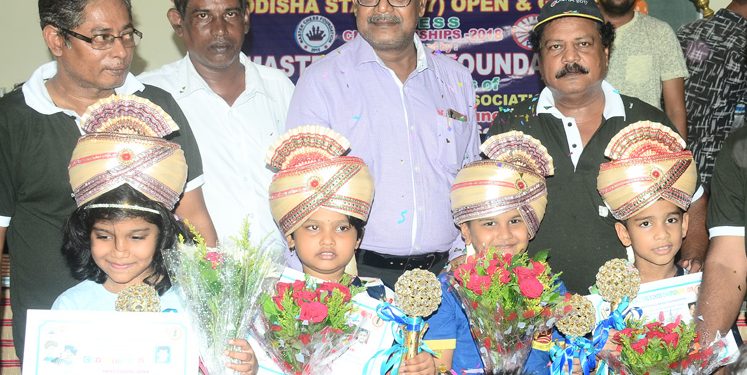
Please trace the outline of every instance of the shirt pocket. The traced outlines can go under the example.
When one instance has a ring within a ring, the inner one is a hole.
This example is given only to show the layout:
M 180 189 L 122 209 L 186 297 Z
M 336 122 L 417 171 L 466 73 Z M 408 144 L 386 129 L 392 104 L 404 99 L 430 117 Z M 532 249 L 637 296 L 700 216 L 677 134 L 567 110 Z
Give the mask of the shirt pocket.
M 625 80 L 632 83 L 640 84 L 648 80 L 652 73 L 653 61 L 653 57 L 649 55 L 633 55 L 626 58 L 625 75 Z
M 462 166 L 464 162 L 466 152 L 470 137 L 470 128 L 469 123 L 449 116 L 449 109 L 440 109 L 436 118 L 436 123 L 439 161 L 451 175 L 455 175 Z M 452 117 L 459 117 L 458 113 Z

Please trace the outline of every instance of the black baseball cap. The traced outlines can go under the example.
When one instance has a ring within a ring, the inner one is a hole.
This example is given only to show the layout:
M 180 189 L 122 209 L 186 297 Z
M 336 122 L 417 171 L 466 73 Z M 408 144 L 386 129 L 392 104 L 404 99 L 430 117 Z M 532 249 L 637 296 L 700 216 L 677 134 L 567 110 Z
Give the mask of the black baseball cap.
M 601 23 L 605 22 L 603 17 L 594 0 L 551 0 L 543 6 L 538 17 L 538 22 L 535 24 L 534 29 L 543 24 L 558 18 L 565 17 L 580 17 L 590 19 Z

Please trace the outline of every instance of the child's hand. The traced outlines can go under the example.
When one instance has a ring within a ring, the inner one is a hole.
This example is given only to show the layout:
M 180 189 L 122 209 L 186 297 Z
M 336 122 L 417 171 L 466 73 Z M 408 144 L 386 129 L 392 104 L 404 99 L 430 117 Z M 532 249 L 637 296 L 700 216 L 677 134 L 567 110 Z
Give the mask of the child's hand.
M 227 351 L 226 354 L 229 358 L 234 359 L 239 361 L 239 363 L 232 363 L 230 362 L 226 363 L 226 367 L 234 370 L 241 374 L 248 375 L 255 375 L 258 371 L 258 363 L 255 354 L 246 339 L 235 339 L 229 340 L 229 344 L 240 347 L 240 351 Z
M 436 374 L 436 367 L 434 359 L 431 354 L 425 352 L 421 352 L 414 357 L 404 362 L 403 363 L 399 370 L 399 374 L 406 375 L 432 375 Z
M 455 258 L 449 262 L 449 268 L 450 270 L 454 270 L 461 265 L 465 263 L 467 257 L 466 255 L 462 255 L 456 258 Z

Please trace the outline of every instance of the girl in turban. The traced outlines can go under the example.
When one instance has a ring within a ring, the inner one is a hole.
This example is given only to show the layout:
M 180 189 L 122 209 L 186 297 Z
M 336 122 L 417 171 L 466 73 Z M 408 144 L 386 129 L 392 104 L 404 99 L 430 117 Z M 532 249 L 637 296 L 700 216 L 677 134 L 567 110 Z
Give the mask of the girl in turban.
M 74 150 L 69 166 L 70 181 L 78 207 L 68 220 L 63 233 L 63 251 L 74 276 L 82 282 L 62 293 L 55 301 L 51 309 L 109 311 L 182 311 L 182 304 L 172 286 L 164 262 L 162 252 L 173 247 L 182 227 L 171 212 L 183 190 L 187 176 L 187 164 L 180 146 L 161 138 L 178 129 L 172 118 L 159 107 L 146 99 L 115 96 L 92 105 L 83 117 L 83 128 L 90 132 L 80 138 Z M 241 350 L 227 354 L 237 362 L 226 365 L 242 374 L 256 374 L 257 362 L 247 340 L 237 339 L 230 342 Z
M 368 168 L 361 158 L 345 156 L 349 149 L 349 141 L 329 128 L 319 126 L 305 126 L 289 131 L 277 141 L 268 154 L 267 163 L 276 173 L 270 185 L 270 205 L 273 217 L 286 239 L 291 251 L 295 251 L 302 265 L 303 273 L 286 267 L 280 281 L 291 282 L 309 277 L 317 280 L 365 287 L 365 291 L 351 297 L 357 309 L 354 319 L 361 321 L 357 341 L 331 365 L 332 374 L 360 374 L 367 368 L 369 373 L 379 373 L 381 356 L 374 358 L 376 353 L 391 346 L 393 342 L 392 323 L 385 323 L 378 318 L 376 310 L 380 303 L 393 297 L 392 291 L 385 287 L 379 279 L 356 277 L 354 254 L 360 243 L 374 196 L 374 184 Z M 431 374 L 435 370 L 431 354 L 424 353 L 400 367 L 400 374 L 418 367 L 429 368 Z M 260 352 L 260 372 L 278 373 L 279 369 L 272 361 L 264 359 Z

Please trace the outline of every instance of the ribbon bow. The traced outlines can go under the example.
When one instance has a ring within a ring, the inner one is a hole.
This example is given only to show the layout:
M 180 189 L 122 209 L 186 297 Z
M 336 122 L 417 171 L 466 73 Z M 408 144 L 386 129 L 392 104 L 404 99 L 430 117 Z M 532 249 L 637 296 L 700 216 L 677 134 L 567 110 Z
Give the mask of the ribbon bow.
M 573 370 L 573 359 L 578 357 L 583 371 L 584 375 L 589 375 L 592 370 L 596 367 L 596 356 L 597 352 L 592 341 L 583 337 L 573 337 L 569 338 L 564 338 L 565 349 L 556 344 L 550 349 L 550 356 L 552 361 L 551 370 L 551 374 L 564 374 L 563 370 L 567 365 L 569 375 Z
M 635 311 L 640 317 L 641 313 L 641 309 L 636 307 L 628 309 L 629 303 L 629 299 L 627 296 L 622 298 L 622 299 L 615 310 L 611 311 L 610 316 L 598 323 L 593 335 L 594 341 L 593 341 L 596 352 L 600 352 L 606 344 L 609 338 L 609 330 L 614 328 L 616 330 L 623 330 L 626 326 L 625 320 L 631 312 Z M 601 374 L 607 367 L 606 363 L 602 361 L 598 370 Z
M 408 316 L 400 309 L 384 301 L 377 308 L 377 313 L 380 319 L 385 322 L 393 322 L 392 329 L 395 342 L 389 349 L 380 350 L 371 357 L 367 362 L 363 370 L 364 375 L 368 373 L 368 367 L 374 359 L 380 356 L 387 358 L 381 367 L 380 374 L 384 375 L 388 373 L 392 375 L 398 375 L 399 368 L 401 365 L 402 356 L 406 353 L 407 349 L 404 345 L 404 331 L 422 332 L 428 327 L 422 317 L 412 317 Z M 435 356 L 436 355 L 422 340 L 417 352 L 425 351 Z

